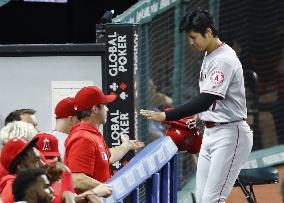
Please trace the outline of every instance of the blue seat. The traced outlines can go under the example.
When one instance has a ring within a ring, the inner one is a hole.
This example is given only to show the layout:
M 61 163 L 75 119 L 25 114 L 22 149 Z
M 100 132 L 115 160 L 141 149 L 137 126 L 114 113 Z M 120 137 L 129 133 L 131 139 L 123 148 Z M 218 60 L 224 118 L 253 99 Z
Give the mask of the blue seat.
M 273 184 L 279 182 L 279 173 L 277 168 L 273 167 L 264 167 L 262 168 L 246 169 L 242 169 L 236 181 L 234 186 L 237 187 L 237 186 L 241 188 L 245 196 L 249 203 L 256 203 L 256 198 L 253 189 L 253 185 Z

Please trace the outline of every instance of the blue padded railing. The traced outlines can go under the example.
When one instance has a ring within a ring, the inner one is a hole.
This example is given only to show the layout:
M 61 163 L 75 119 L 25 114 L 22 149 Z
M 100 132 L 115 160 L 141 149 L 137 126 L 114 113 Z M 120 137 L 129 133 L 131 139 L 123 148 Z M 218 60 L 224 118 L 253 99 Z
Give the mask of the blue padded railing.
M 169 163 L 168 161 L 159 172 L 153 174 L 150 178 L 146 180 L 146 198 L 147 202 L 152 203 L 177 203 L 177 180 L 178 176 L 177 165 L 177 155 L 174 155 L 174 156 Z M 140 195 L 139 190 L 139 186 L 132 191 L 130 195 L 131 197 L 131 203 L 139 203 L 139 199 Z M 122 202 L 124 201 L 119 201 Z
M 139 203 L 139 197 L 141 197 L 139 187 L 144 183 L 146 194 L 146 203 L 177 203 L 178 166 L 178 162 L 177 147 L 169 137 L 166 136 L 157 140 L 156 140 L 148 145 L 135 156 L 130 161 L 127 166 L 125 166 L 114 175 L 107 183 L 113 186 L 113 193 L 111 197 L 102 199 L 103 202 L 108 203 L 122 203 L 126 197 L 130 196 L 131 203 Z

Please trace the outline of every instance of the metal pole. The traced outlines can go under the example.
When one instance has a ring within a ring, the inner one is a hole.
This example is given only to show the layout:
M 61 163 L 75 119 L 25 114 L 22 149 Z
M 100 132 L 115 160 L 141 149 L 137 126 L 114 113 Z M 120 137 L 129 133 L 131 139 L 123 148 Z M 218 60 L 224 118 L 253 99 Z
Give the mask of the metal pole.
M 171 160 L 171 184 L 170 189 L 171 187 L 171 193 L 170 197 L 171 201 L 169 202 L 173 203 L 177 203 L 177 198 L 178 182 L 178 154 L 176 154 Z
M 161 174 L 161 178 L 162 178 L 161 182 L 162 182 L 161 194 L 162 194 L 161 198 L 161 202 L 164 203 L 170 203 L 170 168 L 171 170 L 170 166 L 170 162 L 166 163 L 162 169 Z

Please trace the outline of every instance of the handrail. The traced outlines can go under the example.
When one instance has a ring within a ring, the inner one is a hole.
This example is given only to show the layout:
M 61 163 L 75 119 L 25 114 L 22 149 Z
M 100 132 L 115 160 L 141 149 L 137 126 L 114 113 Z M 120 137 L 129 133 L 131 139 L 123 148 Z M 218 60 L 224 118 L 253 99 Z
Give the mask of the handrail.
M 148 145 L 135 156 L 131 159 L 129 163 L 117 172 L 107 183 L 113 186 L 113 192 L 112 197 L 100 199 L 105 203 L 123 202 L 126 197 L 130 195 L 131 203 L 138 203 L 140 196 L 139 186 L 145 185 L 147 202 L 151 203 L 164 203 L 168 202 L 175 203 L 177 202 L 177 191 L 178 169 L 177 171 L 178 163 L 177 147 L 168 135 L 156 140 Z
M 147 202 L 152 203 L 169 203 L 169 202 L 173 203 L 177 203 L 177 177 L 178 179 L 177 163 L 178 155 L 176 154 L 170 161 L 166 163 L 160 171 L 153 174 L 150 178 L 146 180 L 146 196 Z M 139 203 L 140 193 L 139 187 L 138 187 L 133 190 L 132 190 L 130 195 L 131 197 L 131 203 Z M 122 200 L 118 202 L 123 202 L 123 200 Z

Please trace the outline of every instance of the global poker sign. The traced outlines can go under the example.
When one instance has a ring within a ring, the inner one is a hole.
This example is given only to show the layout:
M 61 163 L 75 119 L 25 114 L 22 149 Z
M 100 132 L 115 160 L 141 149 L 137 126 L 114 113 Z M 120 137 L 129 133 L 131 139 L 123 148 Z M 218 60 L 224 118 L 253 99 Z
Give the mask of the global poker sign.
M 107 93 L 108 94 L 113 94 L 117 95 L 117 99 L 112 103 L 107 105 L 109 109 L 107 121 L 106 125 L 104 127 L 104 138 L 106 139 L 107 143 L 110 148 L 118 146 L 121 144 L 121 133 L 128 136 L 131 139 L 135 139 L 137 132 L 137 116 L 135 116 L 137 111 L 135 102 L 137 97 L 136 92 L 136 79 L 138 50 L 137 45 L 138 41 L 136 36 L 137 34 L 137 27 L 131 24 L 106 24 L 106 37 L 105 41 L 106 45 L 106 70 L 104 71 L 105 75 L 103 77 L 103 86 Z M 127 163 L 130 158 L 134 156 L 134 152 L 129 152 L 122 160 L 113 164 L 113 170 L 117 170 Z M 134 42 L 136 38 L 137 43 Z
M 108 54 L 109 66 L 109 75 L 112 76 L 117 76 L 119 72 L 126 72 L 127 70 L 125 66 L 127 63 L 127 52 L 126 54 L 127 49 L 126 48 L 127 44 L 126 39 L 126 35 L 120 35 L 120 34 L 116 32 L 112 32 L 114 33 L 107 35 L 108 39 L 110 39 L 106 42 L 110 45 L 108 49 L 109 56 Z

